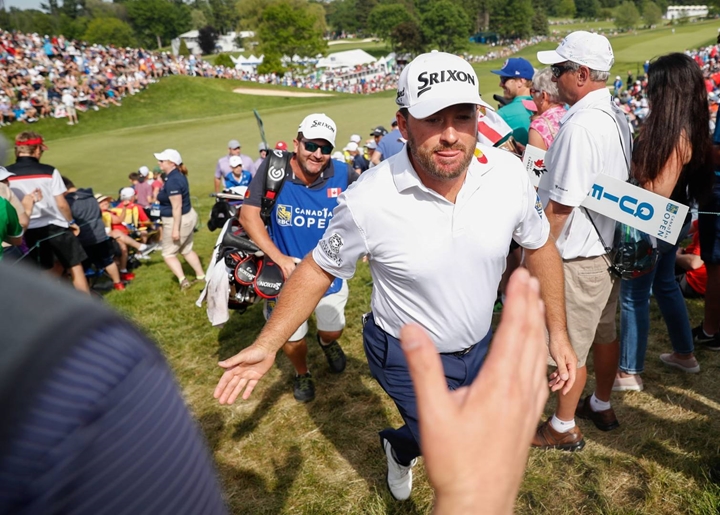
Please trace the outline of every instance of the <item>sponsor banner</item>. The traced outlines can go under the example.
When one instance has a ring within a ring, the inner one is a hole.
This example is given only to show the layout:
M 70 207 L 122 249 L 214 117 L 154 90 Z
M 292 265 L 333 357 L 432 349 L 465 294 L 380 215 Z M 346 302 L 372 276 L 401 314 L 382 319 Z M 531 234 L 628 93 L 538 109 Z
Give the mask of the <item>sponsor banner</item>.
M 528 144 L 525 148 L 525 152 L 522 159 L 523 160 L 523 164 L 534 187 L 537 188 L 542 177 L 547 171 L 545 164 L 545 157 L 546 151 Z
M 660 240 L 675 244 L 688 211 L 688 207 L 639 187 L 603 174 L 599 174 L 587 197 L 581 205 L 591 210 L 644 232 Z

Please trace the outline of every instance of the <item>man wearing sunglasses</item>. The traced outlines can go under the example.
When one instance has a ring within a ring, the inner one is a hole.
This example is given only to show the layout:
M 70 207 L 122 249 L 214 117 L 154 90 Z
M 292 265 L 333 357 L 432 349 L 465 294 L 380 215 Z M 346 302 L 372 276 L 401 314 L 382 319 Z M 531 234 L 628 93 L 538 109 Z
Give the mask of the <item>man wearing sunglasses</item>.
M 398 127 L 407 142 L 404 150 L 362 174 L 356 184 L 341 196 L 329 227 L 310 256 L 305 258 L 284 288 L 274 317 L 254 344 L 220 366 L 227 369 L 214 393 L 221 403 L 231 403 L 242 393 L 247 400 L 258 380 L 270 369 L 276 352 L 337 276 L 347 280 L 355 274 L 357 260 L 367 254 L 373 281 L 371 311 L 362 318 L 364 347 L 371 373 L 396 404 L 405 423 L 400 429 L 386 428 L 378 434 L 388 466 L 387 485 L 396 500 L 408 499 L 412 488 L 412 468 L 421 452 L 416 396 L 399 340 L 403 326 L 417 322 L 428 331 L 443 365 L 448 390 L 456 390 L 472 383 L 484 361 L 490 340 L 493 307 L 511 239 L 526 248 L 526 267 L 538 276 L 546 308 L 551 355 L 568 367 L 552 378 L 553 388 L 571 388 L 574 375 L 574 355 L 566 334 L 561 262 L 554 244 L 548 239 L 549 227 L 528 176 L 518 159 L 503 150 L 477 146 L 478 106 L 486 106 L 479 95 L 477 77 L 470 63 L 455 55 L 433 51 L 419 56 L 405 67 L 399 79 L 396 102 Z M 519 446 L 527 446 L 527 441 L 516 441 Z
M 346 163 L 331 159 L 336 137 L 336 126 L 333 120 L 323 114 L 311 114 L 304 119 L 298 129 L 297 137 L 293 140 L 294 152 L 290 160 L 290 169 L 286 169 L 284 182 L 276 199 L 266 227 L 260 215 L 267 175 L 275 173 L 276 169 L 268 170 L 272 159 L 265 158 L 250 185 L 249 196 L 245 201 L 240 213 L 240 220 L 247 233 L 260 249 L 282 269 L 286 280 L 293 274 L 297 262 L 308 254 L 317 244 L 331 220 L 340 195 L 358 176 Z M 338 342 L 345 325 L 344 309 L 348 296 L 347 282 L 338 278 L 328 285 L 314 306 L 318 327 L 317 340 L 327 359 L 331 372 L 340 373 L 345 369 L 346 357 Z M 305 339 L 308 328 L 307 320 L 302 320 L 293 327 L 282 347 L 296 370 L 293 389 L 295 399 L 303 403 L 312 400 L 315 395 L 314 381 L 307 365 L 307 345 Z M 275 304 L 275 300 L 265 300 L 264 316 L 269 319 Z
M 508 58 L 500 70 L 490 70 L 495 74 L 500 76 L 500 86 L 503 91 L 503 97 L 507 100 L 506 104 L 497 111 L 513 130 L 513 138 L 522 145 L 527 145 L 530 120 L 533 113 L 527 106 L 532 104 L 532 97 L 530 93 L 534 69 L 530 62 L 522 58 Z
M 539 183 L 538 193 L 544 205 L 552 236 L 563 259 L 565 282 L 568 333 L 578 358 L 577 379 L 572 389 L 559 396 L 555 414 L 538 428 L 532 445 L 547 449 L 580 450 L 584 445 L 583 434 L 575 424 L 575 417 L 591 420 L 600 430 L 609 431 L 619 426 L 618 421 L 610 405 L 610 396 L 617 370 L 619 348 L 615 324 L 615 314 L 620 283 L 608 271 L 607 253 L 603 242 L 613 242 L 615 221 L 579 207 L 599 174 L 606 174 L 621 180 L 627 180 L 632 147 L 631 135 L 623 114 L 615 108 L 606 85 L 615 58 L 610 43 L 604 36 L 578 30 L 568 35 L 555 51 L 538 51 L 538 61 L 551 66 L 553 81 L 557 83 L 560 101 L 572 106 L 561 120 L 559 132 L 544 159 L 548 170 Z M 595 392 L 580 402 L 587 376 L 585 361 L 592 347 L 596 380 Z

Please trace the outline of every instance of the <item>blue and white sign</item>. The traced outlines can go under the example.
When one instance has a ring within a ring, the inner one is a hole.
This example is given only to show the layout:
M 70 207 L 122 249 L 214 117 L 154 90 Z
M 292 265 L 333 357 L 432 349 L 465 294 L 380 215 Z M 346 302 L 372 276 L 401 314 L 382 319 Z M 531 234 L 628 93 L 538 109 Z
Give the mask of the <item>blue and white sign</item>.
M 581 205 L 591 210 L 644 232 L 660 240 L 675 244 L 688 211 L 688 206 L 678 203 L 639 187 L 603 174 L 599 174 L 588 195 Z

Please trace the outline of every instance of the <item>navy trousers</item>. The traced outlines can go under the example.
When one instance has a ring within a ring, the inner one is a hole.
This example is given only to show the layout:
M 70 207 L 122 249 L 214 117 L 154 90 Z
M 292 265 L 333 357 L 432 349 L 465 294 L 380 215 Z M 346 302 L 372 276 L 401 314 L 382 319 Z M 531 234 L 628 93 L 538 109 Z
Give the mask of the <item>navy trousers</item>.
M 394 451 L 396 459 L 402 464 L 406 465 L 421 454 L 416 398 L 408 368 L 399 340 L 388 334 L 375 324 L 372 313 L 366 315 L 363 332 L 364 348 L 372 375 L 396 404 L 406 425 L 398 429 L 385 429 L 379 433 L 381 437 L 388 440 Z M 468 352 L 462 355 L 452 354 L 440 354 L 448 388 L 452 390 L 471 384 L 477 375 L 485 359 L 492 334 L 490 330 L 487 335 Z

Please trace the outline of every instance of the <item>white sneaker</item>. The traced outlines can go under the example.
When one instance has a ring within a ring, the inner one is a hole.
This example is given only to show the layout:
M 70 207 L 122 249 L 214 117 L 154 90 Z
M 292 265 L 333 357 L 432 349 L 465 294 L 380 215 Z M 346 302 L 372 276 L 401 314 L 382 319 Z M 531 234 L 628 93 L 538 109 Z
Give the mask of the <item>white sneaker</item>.
M 412 467 L 417 463 L 417 459 L 413 459 L 409 466 L 403 466 L 396 461 L 393 455 L 392 447 L 386 439 L 381 438 L 381 444 L 386 455 L 388 464 L 387 481 L 388 488 L 393 496 L 396 500 L 405 500 L 409 498 L 412 490 Z

